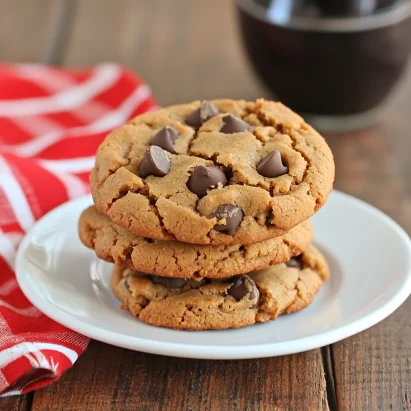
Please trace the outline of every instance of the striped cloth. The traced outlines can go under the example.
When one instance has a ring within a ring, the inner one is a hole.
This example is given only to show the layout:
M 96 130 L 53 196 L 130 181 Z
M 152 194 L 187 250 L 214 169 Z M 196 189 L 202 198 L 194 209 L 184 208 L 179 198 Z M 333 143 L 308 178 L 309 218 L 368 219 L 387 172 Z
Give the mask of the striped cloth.
M 89 192 L 88 177 L 97 147 L 108 132 L 138 114 L 156 107 L 149 88 L 132 73 L 116 65 L 104 64 L 85 70 L 63 70 L 40 65 L 0 65 L 0 396 L 20 394 L 43 386 L 55 380 L 74 363 L 87 346 L 89 339 L 51 320 L 32 306 L 19 289 L 13 270 L 17 247 L 26 231 L 30 229 L 37 219 L 59 204 Z

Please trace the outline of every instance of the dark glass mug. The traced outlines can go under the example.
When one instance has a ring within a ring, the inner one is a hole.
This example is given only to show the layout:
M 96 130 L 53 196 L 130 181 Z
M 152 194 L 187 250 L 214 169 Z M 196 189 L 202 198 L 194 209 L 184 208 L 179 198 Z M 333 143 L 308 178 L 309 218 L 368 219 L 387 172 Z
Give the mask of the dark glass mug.
M 236 0 L 240 28 L 247 53 L 258 76 L 276 97 L 294 110 L 301 113 L 315 126 L 323 130 L 347 130 L 367 126 L 377 121 L 386 99 L 406 67 L 411 48 L 411 1 L 404 1 L 362 17 L 324 17 L 315 9 L 306 15 L 293 15 L 297 12 L 289 7 L 290 16 L 275 14 L 269 7 L 273 2 L 258 0 Z
M 402 0 L 331 0 L 317 0 L 320 10 L 323 15 L 332 16 L 362 16 L 371 14 L 383 9 L 394 5 Z

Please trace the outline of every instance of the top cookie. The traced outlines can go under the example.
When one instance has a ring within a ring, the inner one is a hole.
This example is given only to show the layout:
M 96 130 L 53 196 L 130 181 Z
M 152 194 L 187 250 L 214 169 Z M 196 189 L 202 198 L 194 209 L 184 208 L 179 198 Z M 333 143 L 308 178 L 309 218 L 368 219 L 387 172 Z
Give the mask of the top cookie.
M 334 181 L 334 163 L 332 154 L 324 139 L 299 116 L 280 103 L 262 100 L 254 102 L 223 100 L 214 100 L 209 102 L 197 102 L 174 106 L 143 114 L 110 133 L 98 149 L 95 166 L 91 174 L 91 188 L 95 204 L 98 210 L 108 215 L 114 222 L 139 235 L 152 238 L 202 244 L 251 244 L 281 235 L 316 212 L 325 202 Z

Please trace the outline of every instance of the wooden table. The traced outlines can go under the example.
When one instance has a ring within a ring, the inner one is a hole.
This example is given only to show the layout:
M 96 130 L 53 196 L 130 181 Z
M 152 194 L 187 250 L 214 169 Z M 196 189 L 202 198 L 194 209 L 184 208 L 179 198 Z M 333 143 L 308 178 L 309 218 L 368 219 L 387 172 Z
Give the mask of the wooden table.
M 296 355 L 258 360 L 226 361 L 206 361 L 170 358 L 129 351 L 94 341 L 72 369 L 57 382 L 34 393 L 0 400 L 0 410 L 124 410 L 128 409 L 149 410 L 268 410 L 402 410 L 411 409 L 411 299 L 386 320 L 366 331 L 333 345 Z M 104 0 L 58 1 L 48 0 L 24 1 L 0 0 L 0 59 L 8 61 L 34 61 L 73 66 L 89 65 L 104 61 L 113 61 L 132 67 L 148 81 L 161 104 L 219 97 L 227 97 L 253 99 L 268 94 L 256 82 L 241 50 L 235 24 L 232 1 L 151 0 Z M 346 135 L 326 135 L 334 153 L 337 167 L 336 188 L 363 199 L 380 208 L 411 232 L 411 125 L 410 118 L 411 96 L 411 71 L 409 69 L 391 102 L 390 108 L 383 122 L 375 128 Z

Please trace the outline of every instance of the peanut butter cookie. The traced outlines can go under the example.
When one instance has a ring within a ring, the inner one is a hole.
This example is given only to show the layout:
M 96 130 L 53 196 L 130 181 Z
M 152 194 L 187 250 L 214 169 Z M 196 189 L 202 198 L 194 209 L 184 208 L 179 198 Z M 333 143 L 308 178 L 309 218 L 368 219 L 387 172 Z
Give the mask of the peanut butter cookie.
M 199 244 L 227 245 L 234 244 L 251 244 L 281 235 L 317 212 L 325 202 L 333 184 L 334 176 L 334 163 L 332 154 L 324 139 L 299 116 L 280 103 L 261 99 L 254 102 L 226 100 L 216 100 L 178 105 L 142 114 L 109 134 L 98 150 L 94 169 L 91 174 L 91 188 L 95 205 L 99 211 L 108 215 L 113 221 L 138 235 L 163 240 L 171 240 Z
M 322 255 L 311 245 L 306 252 L 284 264 L 276 265 L 264 270 L 257 271 L 223 280 L 204 279 L 200 281 L 152 276 L 116 266 L 112 273 L 112 287 L 115 294 L 122 302 L 122 308 L 146 323 L 157 326 L 186 330 L 200 330 L 238 328 L 275 319 L 280 315 L 298 311 L 308 306 L 323 283 L 328 279 L 329 273 L 327 264 Z
M 90 207 L 83 212 L 79 221 L 79 237 L 87 247 L 94 249 L 98 257 L 107 261 L 147 273 L 170 277 L 191 278 L 201 279 L 202 277 L 217 278 L 226 277 L 268 267 L 272 265 L 284 262 L 306 250 L 311 243 L 313 235 L 311 223 L 307 220 L 294 228 L 284 235 L 258 243 L 244 246 L 238 245 L 201 245 L 169 241 L 155 240 L 138 236 L 114 223 L 106 216 L 98 212 L 95 207 Z

